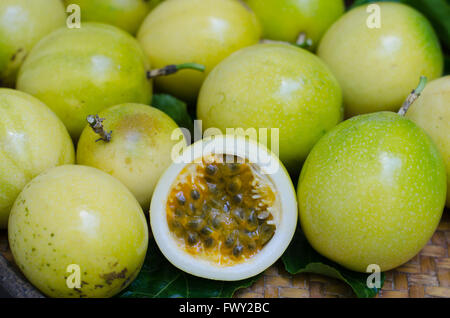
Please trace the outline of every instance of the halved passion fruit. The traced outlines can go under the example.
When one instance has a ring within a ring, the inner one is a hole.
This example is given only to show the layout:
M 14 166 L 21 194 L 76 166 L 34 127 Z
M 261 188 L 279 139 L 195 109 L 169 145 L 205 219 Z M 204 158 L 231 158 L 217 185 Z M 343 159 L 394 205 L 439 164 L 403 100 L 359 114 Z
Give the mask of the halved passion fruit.
M 196 143 L 187 148 L 162 176 L 158 183 L 154 192 L 150 209 L 151 225 L 154 237 L 161 251 L 173 265 L 190 274 L 204 278 L 227 281 L 244 279 L 258 274 L 274 263 L 283 253 L 292 239 L 297 223 L 297 204 L 295 191 L 289 176 L 277 157 L 263 146 L 247 138 L 236 136 L 215 136 Z

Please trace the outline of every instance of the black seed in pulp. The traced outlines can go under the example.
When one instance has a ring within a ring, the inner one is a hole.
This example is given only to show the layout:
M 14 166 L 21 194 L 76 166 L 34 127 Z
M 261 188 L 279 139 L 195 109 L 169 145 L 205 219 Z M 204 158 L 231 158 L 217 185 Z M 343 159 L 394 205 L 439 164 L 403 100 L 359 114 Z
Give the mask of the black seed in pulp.
M 260 228 L 260 236 L 261 244 L 263 245 L 267 243 L 272 237 L 274 234 L 276 228 L 275 225 L 264 223 L 266 224 L 262 224 Z
M 200 194 L 197 190 L 193 189 L 192 191 L 191 189 L 191 196 L 193 200 L 198 200 L 200 198 Z
M 206 166 L 205 170 L 207 174 L 211 176 L 215 174 L 217 170 L 217 167 L 213 165 L 210 164 Z
M 237 194 L 233 196 L 233 202 L 237 204 L 241 203 L 242 202 L 242 198 L 243 198 L 242 194 Z
M 243 250 L 243 246 L 238 243 L 233 249 L 233 255 L 236 257 L 240 256 L 242 254 Z
M 213 232 L 213 231 L 210 227 L 206 226 L 207 227 L 203 227 L 201 231 L 201 234 L 205 236 L 208 236 L 212 234 Z
M 198 241 L 198 234 L 196 233 L 188 233 L 188 237 L 187 240 L 190 245 L 193 245 L 197 243 Z

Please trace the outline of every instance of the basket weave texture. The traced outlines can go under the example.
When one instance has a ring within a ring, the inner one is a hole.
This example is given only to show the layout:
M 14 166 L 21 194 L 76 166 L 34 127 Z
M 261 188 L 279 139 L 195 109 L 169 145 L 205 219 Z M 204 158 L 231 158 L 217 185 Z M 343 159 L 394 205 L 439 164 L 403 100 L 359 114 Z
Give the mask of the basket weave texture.
M 448 208 L 444 213 L 439 226 L 431 239 L 418 255 L 402 266 L 386 273 L 385 284 L 377 297 L 384 298 L 409 298 L 442 297 L 450 298 L 450 212 Z M 263 276 L 251 287 L 238 291 L 235 296 L 241 298 L 258 298 L 262 297 L 275 298 L 320 298 L 355 297 L 350 287 L 341 281 L 323 276 L 312 274 L 300 274 L 292 275 L 284 271 L 283 263 L 279 262 L 264 272 Z

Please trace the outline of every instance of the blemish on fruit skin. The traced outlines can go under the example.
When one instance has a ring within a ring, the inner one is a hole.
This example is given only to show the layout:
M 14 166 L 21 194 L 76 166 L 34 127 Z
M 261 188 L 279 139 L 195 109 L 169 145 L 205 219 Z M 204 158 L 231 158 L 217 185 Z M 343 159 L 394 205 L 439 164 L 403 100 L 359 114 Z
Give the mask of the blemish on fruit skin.
M 109 273 L 98 275 L 103 279 L 104 279 L 107 284 L 110 285 L 115 281 L 113 280 L 121 279 L 125 279 L 128 269 L 126 268 L 119 272 L 114 272 L 114 271 Z
M 20 49 L 17 49 L 11 57 L 10 59 L 13 63 L 15 61 L 19 54 L 23 51 L 25 50 L 22 48 L 18 48 Z
M 136 136 L 145 135 L 151 137 L 157 132 L 161 130 L 161 125 L 159 121 L 144 113 L 136 113 L 123 117 L 117 124 L 115 128 L 119 135 L 121 132 L 124 136 L 133 132 L 134 132 Z M 154 146 L 154 142 L 153 138 L 146 138 L 142 139 L 137 137 L 134 141 L 136 142 L 142 140 L 144 140 L 150 144 L 150 146 Z

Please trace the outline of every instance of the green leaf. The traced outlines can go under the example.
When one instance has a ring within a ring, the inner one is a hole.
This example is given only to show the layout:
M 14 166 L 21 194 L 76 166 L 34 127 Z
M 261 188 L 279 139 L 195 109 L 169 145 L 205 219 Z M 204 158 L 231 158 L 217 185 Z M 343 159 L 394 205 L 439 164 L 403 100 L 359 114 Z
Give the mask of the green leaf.
M 408 4 L 415 8 L 421 12 L 429 19 L 441 41 L 446 48 L 450 50 L 450 3 L 446 0 L 403 0 Z
M 178 269 L 168 262 L 159 250 L 154 240 L 151 240 L 144 264 L 138 276 L 129 287 L 118 296 L 122 298 L 178 298 L 182 297 L 197 298 L 208 298 L 212 297 L 229 298 L 239 289 L 249 287 L 260 277 L 256 276 L 242 281 L 232 282 L 214 281 L 196 277 L 188 274 Z
M 399 2 L 406 3 L 404 2 L 408 0 L 357 0 L 353 2 L 353 4 L 349 7 L 352 8 L 365 4 L 376 2 Z
M 154 107 L 159 109 L 165 113 L 169 116 L 181 127 L 189 129 L 192 133 L 193 129 L 193 122 L 188 112 L 186 103 L 170 95 L 166 94 L 154 94 L 151 105 Z
M 445 64 L 444 75 L 450 75 L 450 55 L 446 55 L 448 56 L 445 56 Z
M 281 258 L 287 271 L 292 274 L 305 273 L 314 273 L 331 277 L 341 280 L 348 284 L 359 298 L 364 298 L 375 297 L 378 293 L 380 289 L 367 287 L 366 281 L 367 283 L 368 274 L 355 272 L 348 270 L 317 253 L 308 242 L 299 226 L 293 239 L 288 248 Z M 383 286 L 385 277 L 384 272 L 381 275 L 381 287 Z

